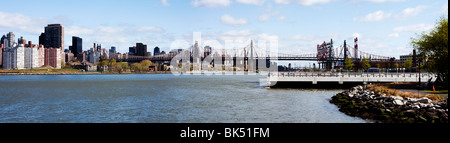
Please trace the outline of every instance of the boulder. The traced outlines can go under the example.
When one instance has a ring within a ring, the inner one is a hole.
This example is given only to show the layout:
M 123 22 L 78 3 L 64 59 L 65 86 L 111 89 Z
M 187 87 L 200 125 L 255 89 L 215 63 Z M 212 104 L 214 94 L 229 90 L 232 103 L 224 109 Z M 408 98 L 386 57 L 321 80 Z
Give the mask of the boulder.
M 424 98 L 417 99 L 416 101 L 421 103 L 428 104 L 426 103 L 431 103 L 431 100 L 426 97 L 422 97 Z
M 394 104 L 399 106 L 403 106 L 404 104 L 402 100 L 394 100 L 393 102 Z
M 396 96 L 391 97 L 395 100 L 403 100 L 403 97 L 397 96 Z
M 411 106 L 413 109 L 420 109 L 420 106 L 419 105 L 415 105 L 415 104 Z

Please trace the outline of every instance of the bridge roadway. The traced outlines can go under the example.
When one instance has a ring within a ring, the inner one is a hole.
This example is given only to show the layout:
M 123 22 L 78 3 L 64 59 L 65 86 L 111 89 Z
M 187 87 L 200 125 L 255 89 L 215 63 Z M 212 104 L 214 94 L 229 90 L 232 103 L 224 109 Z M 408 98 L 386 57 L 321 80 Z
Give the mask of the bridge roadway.
M 273 82 L 305 82 L 303 83 L 309 82 L 315 84 L 322 82 L 329 82 L 327 83 L 333 82 L 343 84 L 347 82 L 352 83 L 361 83 L 368 84 L 366 83 L 387 82 L 419 82 L 419 73 L 352 73 L 338 73 L 326 72 L 328 73 L 322 72 L 273 72 L 268 74 L 268 81 L 272 83 Z M 429 79 L 432 79 L 432 81 L 436 81 L 436 75 L 429 73 L 420 73 L 421 82 L 428 82 Z
M 143 60 L 150 60 L 154 62 L 156 61 L 165 62 L 169 62 L 171 61 L 173 57 L 148 57 L 150 56 L 144 57 L 139 57 L 135 56 L 137 57 L 131 57 L 127 59 L 118 59 L 119 62 L 139 62 Z M 255 60 L 259 60 L 257 59 L 264 60 L 274 60 L 287 61 L 291 60 L 304 61 L 317 61 L 317 58 L 315 57 L 254 57 Z M 344 61 L 344 58 L 332 58 L 334 59 L 329 59 L 325 61 L 331 61 L 335 62 L 340 61 Z M 248 57 L 233 57 L 234 61 L 236 59 L 242 59 L 247 60 L 250 58 Z M 373 61 L 384 61 L 387 59 L 370 59 Z M 192 61 L 192 56 L 191 59 Z

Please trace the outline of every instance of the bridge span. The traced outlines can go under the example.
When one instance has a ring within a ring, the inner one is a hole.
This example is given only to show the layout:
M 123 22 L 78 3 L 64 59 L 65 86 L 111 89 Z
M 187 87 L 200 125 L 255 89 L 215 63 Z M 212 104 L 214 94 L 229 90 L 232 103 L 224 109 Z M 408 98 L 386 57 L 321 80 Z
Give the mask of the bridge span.
M 369 83 L 394 82 L 420 82 L 428 82 L 428 80 L 435 81 L 436 79 L 436 75 L 429 73 L 379 73 L 344 73 L 322 72 L 273 72 L 268 74 L 268 82 L 272 83 L 277 82 L 296 82 L 317 84 L 322 82 L 327 83 L 337 83 L 341 84 L 348 83 L 361 83 L 365 84 Z

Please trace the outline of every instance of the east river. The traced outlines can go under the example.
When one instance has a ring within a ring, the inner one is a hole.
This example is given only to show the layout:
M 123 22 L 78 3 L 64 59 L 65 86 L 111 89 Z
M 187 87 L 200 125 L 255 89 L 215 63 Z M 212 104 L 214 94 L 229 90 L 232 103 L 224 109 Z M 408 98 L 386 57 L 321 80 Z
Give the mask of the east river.
M 126 75 L 36 75 L 0 76 L 0 123 L 116 123 L 245 123 L 359 123 L 368 121 L 346 115 L 338 111 L 338 107 L 328 102 L 332 96 L 344 89 L 293 89 L 279 88 L 275 89 L 265 88 L 259 85 L 259 80 L 265 76 L 231 75 L 217 75 L 213 76 L 199 75 L 185 75 L 177 76 L 169 74 L 128 74 Z

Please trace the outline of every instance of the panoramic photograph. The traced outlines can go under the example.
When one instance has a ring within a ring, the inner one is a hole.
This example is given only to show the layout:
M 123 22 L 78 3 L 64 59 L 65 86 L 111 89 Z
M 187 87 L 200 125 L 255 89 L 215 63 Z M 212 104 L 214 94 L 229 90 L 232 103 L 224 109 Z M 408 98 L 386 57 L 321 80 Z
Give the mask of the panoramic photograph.
M 0 123 L 367 123 L 448 123 L 448 1 L 444 0 L 222 0 L 98 0 L 92 1 L 22 0 L 18 1 L 2 1 L 0 11 Z M 175 137 L 203 137 L 209 140 L 215 136 L 229 137 L 242 134 L 251 137 L 269 137 L 277 131 L 268 127 L 242 129 L 226 128 L 214 131 L 184 126 Z

